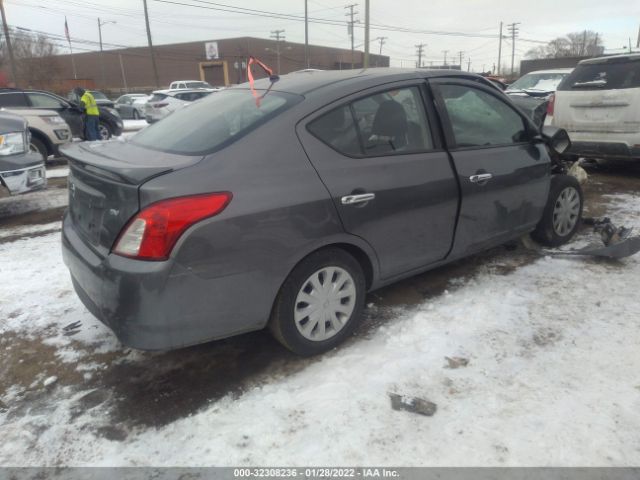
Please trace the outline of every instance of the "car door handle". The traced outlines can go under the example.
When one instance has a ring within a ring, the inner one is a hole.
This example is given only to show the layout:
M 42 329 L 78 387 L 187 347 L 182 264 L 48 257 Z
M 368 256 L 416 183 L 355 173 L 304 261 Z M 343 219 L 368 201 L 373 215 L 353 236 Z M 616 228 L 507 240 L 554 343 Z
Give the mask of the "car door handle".
M 341 197 L 341 203 L 344 205 L 351 205 L 369 202 L 375 198 L 375 193 L 364 193 L 366 194 L 349 195 Z
M 469 179 L 472 183 L 476 183 L 481 184 L 485 183 L 489 180 L 493 178 L 493 175 L 489 173 L 485 173 L 487 174 L 478 174 L 470 176 Z

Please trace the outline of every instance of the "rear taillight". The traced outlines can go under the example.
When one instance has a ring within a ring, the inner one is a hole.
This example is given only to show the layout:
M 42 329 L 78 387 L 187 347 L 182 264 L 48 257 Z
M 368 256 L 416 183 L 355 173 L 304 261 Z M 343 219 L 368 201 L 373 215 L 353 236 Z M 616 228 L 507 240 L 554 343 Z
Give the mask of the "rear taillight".
M 554 114 L 555 98 L 555 94 L 551 94 L 551 96 L 549 98 L 547 106 L 547 115 L 549 116 L 553 116 Z
M 232 196 L 230 192 L 215 193 L 174 198 L 157 202 L 146 207 L 131 219 L 120 234 L 113 247 L 113 253 L 123 256 L 143 260 L 166 260 L 169 256 L 178 239 L 189 227 L 202 220 L 216 215 L 223 211 L 231 200 Z
M 169 105 L 167 104 L 169 103 L 156 103 L 158 104 L 153 104 L 153 107 L 156 108 L 161 108 Z

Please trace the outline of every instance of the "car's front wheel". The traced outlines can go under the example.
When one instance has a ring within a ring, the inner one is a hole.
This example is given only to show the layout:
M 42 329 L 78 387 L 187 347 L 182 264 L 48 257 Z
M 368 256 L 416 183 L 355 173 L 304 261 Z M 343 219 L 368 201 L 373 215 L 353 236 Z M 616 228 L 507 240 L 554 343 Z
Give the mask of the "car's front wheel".
M 112 135 L 111 131 L 109 127 L 106 123 L 100 122 L 99 125 L 98 129 L 100 134 L 100 138 L 103 140 L 108 140 L 110 139 Z
M 548 201 L 544 211 L 543 216 L 532 235 L 535 240 L 544 245 L 554 247 L 562 245 L 571 240 L 578 228 L 582 214 L 584 199 L 581 187 L 577 179 L 569 175 L 553 175 L 551 179 L 551 183 Z
M 294 353 L 307 356 L 322 353 L 335 347 L 351 334 L 359 321 L 362 314 L 366 287 L 362 268 L 356 259 L 343 250 L 336 248 L 328 248 L 311 254 L 296 266 L 282 286 L 275 303 L 269 325 L 271 331 L 277 340 Z

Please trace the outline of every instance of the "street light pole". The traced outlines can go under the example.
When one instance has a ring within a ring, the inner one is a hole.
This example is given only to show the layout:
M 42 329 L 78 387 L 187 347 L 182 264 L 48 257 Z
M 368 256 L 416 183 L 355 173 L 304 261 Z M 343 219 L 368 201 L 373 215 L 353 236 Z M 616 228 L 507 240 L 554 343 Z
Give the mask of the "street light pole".
M 370 0 L 365 0 L 365 31 L 364 35 L 365 47 L 363 66 L 365 69 L 369 67 L 369 40 L 370 32 L 369 28 L 370 20 Z
M 310 67 L 309 49 L 308 30 L 308 0 L 305 0 L 305 56 L 306 68 L 309 69 Z
M 105 76 L 104 59 L 103 48 L 102 37 L 101 26 L 111 23 L 117 23 L 114 21 L 109 21 L 101 22 L 100 18 L 98 18 L 99 41 L 100 51 L 101 78 L 102 86 L 104 88 L 106 84 Z

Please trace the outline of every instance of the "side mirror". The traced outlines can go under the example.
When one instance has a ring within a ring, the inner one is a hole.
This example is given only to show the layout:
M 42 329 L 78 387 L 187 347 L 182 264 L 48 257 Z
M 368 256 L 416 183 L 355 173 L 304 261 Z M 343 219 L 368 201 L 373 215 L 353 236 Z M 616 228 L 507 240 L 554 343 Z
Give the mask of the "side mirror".
M 563 129 L 547 125 L 542 127 L 541 135 L 543 139 L 548 146 L 558 154 L 562 154 L 569 150 L 571 146 L 571 142 L 568 133 Z

